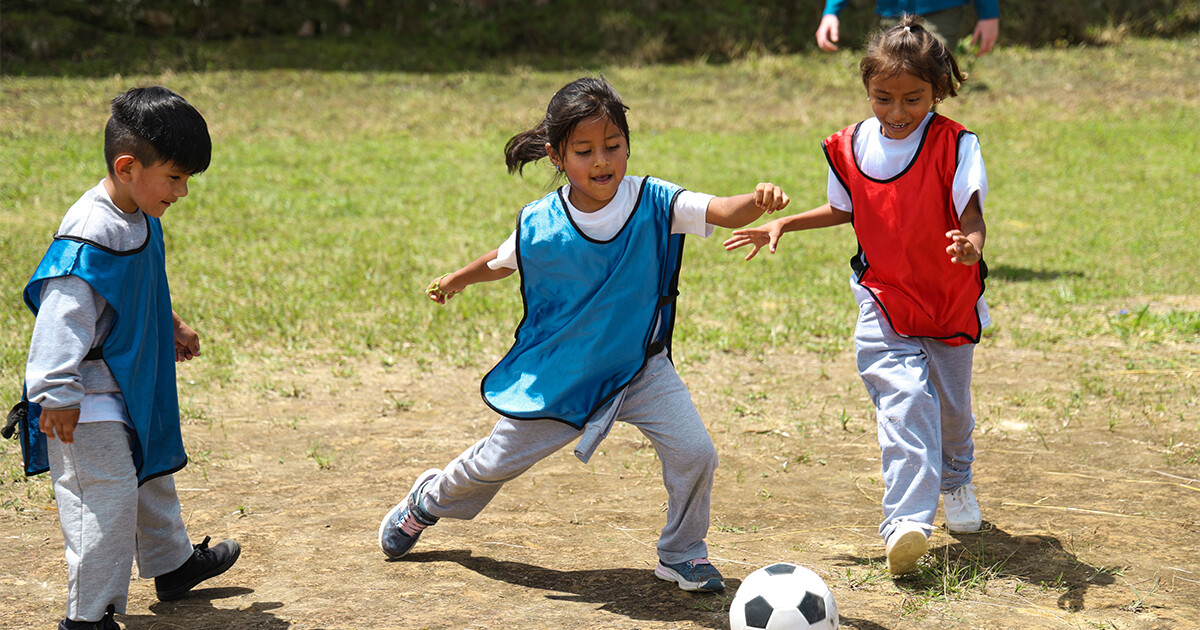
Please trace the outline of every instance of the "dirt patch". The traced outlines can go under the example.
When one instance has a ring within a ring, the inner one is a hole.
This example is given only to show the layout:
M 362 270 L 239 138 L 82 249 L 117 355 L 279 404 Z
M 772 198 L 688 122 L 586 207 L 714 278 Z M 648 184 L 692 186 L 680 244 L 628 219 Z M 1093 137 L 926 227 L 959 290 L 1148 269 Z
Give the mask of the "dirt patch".
M 567 449 L 514 480 L 475 521 L 441 521 L 402 562 L 385 562 L 375 539 L 380 519 L 425 468 L 442 465 L 489 431 L 494 419 L 477 397 L 481 369 L 422 368 L 414 365 L 342 364 L 265 365 L 245 370 L 245 385 L 221 389 L 182 384 L 190 465 L 176 477 L 191 537 L 237 538 L 244 550 L 237 567 L 180 602 L 157 603 L 150 580 L 133 581 L 128 615 L 119 619 L 130 630 L 173 628 L 326 629 L 373 628 L 726 628 L 728 606 L 741 579 L 758 566 L 782 559 L 811 567 L 833 588 L 845 628 L 1194 628 L 1200 616 L 1200 429 L 1194 353 L 1175 356 L 1179 370 L 1118 370 L 1084 364 L 1072 348 L 1034 351 L 983 345 L 977 355 L 977 484 L 988 530 L 972 536 L 936 531 L 921 575 L 898 581 L 886 576 L 876 527 L 881 489 L 873 413 L 848 355 L 822 360 L 815 355 L 775 353 L 753 358 L 720 355 L 679 363 L 722 456 L 714 487 L 710 553 L 728 579 L 724 595 L 691 595 L 653 577 L 654 545 L 667 500 L 654 452 L 635 429 L 618 425 L 589 465 L 580 464 Z M 44 481 L 17 482 L 6 477 L 0 495 L 0 619 L 0 628 L 51 628 L 62 615 L 66 582 L 61 537 Z

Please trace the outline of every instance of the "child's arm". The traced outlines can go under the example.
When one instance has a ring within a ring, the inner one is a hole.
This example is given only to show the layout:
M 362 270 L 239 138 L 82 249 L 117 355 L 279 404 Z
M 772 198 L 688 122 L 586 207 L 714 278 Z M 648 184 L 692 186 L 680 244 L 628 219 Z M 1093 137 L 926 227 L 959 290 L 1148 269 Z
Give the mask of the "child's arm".
M 764 211 L 771 213 L 787 206 L 791 199 L 777 186 L 770 183 L 760 183 L 752 193 L 728 197 L 714 197 L 709 203 L 706 214 L 706 222 L 712 225 L 729 228 L 739 228 L 749 224 L 761 216 Z
M 176 362 L 185 361 L 189 360 L 201 354 L 200 349 L 199 336 L 192 328 L 182 321 L 180 317 L 176 312 L 172 311 L 173 321 Z
M 947 232 L 946 237 L 951 239 L 951 243 L 946 249 L 947 254 L 951 257 L 951 262 L 970 266 L 976 264 L 982 259 L 982 252 L 986 238 L 986 227 L 978 200 L 978 192 L 969 201 L 960 218 L 960 229 Z
M 39 430 L 51 439 L 58 439 L 65 444 L 71 444 L 80 413 L 80 404 L 85 394 L 80 372 L 80 365 L 95 339 L 97 324 L 106 302 L 80 277 L 69 275 L 45 280 L 41 290 L 41 303 L 34 324 L 25 374 L 28 399 L 40 405 Z
M 764 245 L 769 245 L 769 252 L 773 254 L 783 233 L 795 231 L 835 226 L 850 222 L 852 218 L 851 213 L 833 209 L 828 203 L 804 213 L 779 218 L 756 228 L 737 230 L 724 244 L 727 251 L 747 245 L 753 246 L 746 258 L 747 261 L 753 258 Z
M 514 273 L 515 269 L 503 267 L 498 269 L 492 269 L 488 266 L 489 262 L 497 258 L 498 250 L 491 250 L 457 271 L 444 275 L 432 282 L 426 289 L 426 293 L 431 300 L 443 305 L 453 296 L 473 284 L 503 279 Z

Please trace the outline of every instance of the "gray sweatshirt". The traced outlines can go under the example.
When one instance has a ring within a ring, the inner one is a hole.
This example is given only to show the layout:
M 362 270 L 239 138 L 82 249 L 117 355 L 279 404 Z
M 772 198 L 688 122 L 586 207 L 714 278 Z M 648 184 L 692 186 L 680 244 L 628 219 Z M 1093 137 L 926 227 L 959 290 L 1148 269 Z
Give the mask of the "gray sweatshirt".
M 27 399 L 46 408 L 57 409 L 78 408 L 85 394 L 120 392 L 119 386 L 102 360 L 83 361 L 90 349 L 102 345 L 112 327 L 115 311 L 87 282 L 75 276 L 63 276 L 45 281 L 42 287 L 41 306 L 35 321 L 26 368 Z M 114 205 L 102 182 L 82 196 L 66 213 L 55 236 L 79 237 L 115 251 L 130 251 L 142 246 L 148 238 L 147 218 L 141 211 L 125 213 Z

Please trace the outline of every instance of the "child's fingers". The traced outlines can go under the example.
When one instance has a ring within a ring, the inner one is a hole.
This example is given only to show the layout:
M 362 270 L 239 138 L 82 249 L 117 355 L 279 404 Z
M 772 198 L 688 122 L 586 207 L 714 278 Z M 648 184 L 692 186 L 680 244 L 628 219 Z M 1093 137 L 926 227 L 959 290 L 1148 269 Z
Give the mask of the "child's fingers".
M 734 232 L 732 236 L 723 243 L 724 247 L 727 251 L 741 247 L 749 244 L 753 244 L 754 238 L 749 234 L 738 232 Z
M 64 444 L 69 444 L 73 443 L 73 427 L 68 427 L 63 423 L 56 422 L 51 418 L 46 418 L 39 426 L 40 430 L 50 439 L 58 439 Z

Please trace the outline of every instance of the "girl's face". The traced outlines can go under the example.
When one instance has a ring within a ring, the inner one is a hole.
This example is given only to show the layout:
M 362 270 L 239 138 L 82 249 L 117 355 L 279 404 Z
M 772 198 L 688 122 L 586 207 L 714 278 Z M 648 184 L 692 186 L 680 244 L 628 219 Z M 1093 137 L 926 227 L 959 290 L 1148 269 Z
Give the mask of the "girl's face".
M 868 96 L 874 115 L 880 122 L 885 137 L 897 140 L 907 138 L 919 125 L 934 103 L 933 85 L 905 71 L 890 77 L 877 77 L 869 79 L 867 87 Z
M 629 153 L 626 139 L 618 127 L 606 116 L 602 114 L 578 124 L 568 138 L 561 153 L 547 143 L 547 152 L 553 164 L 565 172 L 571 184 L 569 199 L 574 207 L 583 212 L 594 212 L 604 207 L 615 195 L 626 172 Z

